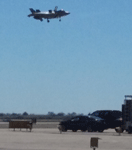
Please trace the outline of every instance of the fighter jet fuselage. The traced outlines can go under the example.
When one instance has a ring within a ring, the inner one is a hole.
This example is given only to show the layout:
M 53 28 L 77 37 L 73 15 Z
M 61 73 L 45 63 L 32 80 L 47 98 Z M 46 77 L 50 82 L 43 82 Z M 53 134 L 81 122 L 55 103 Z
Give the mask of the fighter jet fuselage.
M 62 17 L 67 15 L 70 14 L 68 11 L 64 11 L 63 9 L 57 11 L 57 7 L 55 7 L 55 10 L 51 10 L 43 12 L 41 12 L 41 11 L 37 9 L 36 12 L 34 9 L 30 8 L 30 10 L 32 13 L 33 14 L 29 14 L 28 17 L 29 17 L 33 16 L 34 18 L 35 19 L 39 19 L 37 20 L 43 21 L 43 18 L 48 20 L 46 21 L 49 22 L 49 19 L 58 18 L 60 18 L 59 21 L 61 21 L 61 16 Z

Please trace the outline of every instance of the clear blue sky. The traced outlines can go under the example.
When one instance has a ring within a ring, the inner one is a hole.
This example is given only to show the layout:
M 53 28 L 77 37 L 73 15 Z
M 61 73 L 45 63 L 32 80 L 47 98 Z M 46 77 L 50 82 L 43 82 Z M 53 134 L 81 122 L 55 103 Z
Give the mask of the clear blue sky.
M 26 111 L 29 113 L 46 114 L 50 111 L 57 113 L 61 112 L 68 113 L 73 112 L 87 114 L 96 110 L 105 109 L 114 109 L 121 110 L 121 106 L 124 101 L 124 95 L 132 94 L 132 0 L 112 0 L 108 1 L 104 0 L 26 0 L 0 0 L 0 21 L 1 19 L 0 27 L 0 112 L 7 113 L 22 113 Z M 43 11 L 53 9 L 56 5 L 59 9 L 63 9 L 70 12 L 71 14 L 63 18 L 60 23 L 58 19 L 52 19 L 48 24 L 46 19 L 42 22 L 41 22 L 32 18 L 28 18 L 27 15 L 30 14 L 29 8 L 39 9 Z

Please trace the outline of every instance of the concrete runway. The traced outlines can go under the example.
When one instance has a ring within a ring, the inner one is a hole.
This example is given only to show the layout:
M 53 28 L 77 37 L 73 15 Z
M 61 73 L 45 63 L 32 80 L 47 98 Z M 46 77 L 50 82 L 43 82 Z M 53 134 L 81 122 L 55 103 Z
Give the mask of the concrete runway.
M 94 132 L 80 132 L 82 131 L 74 132 L 70 131 L 66 132 L 62 132 L 62 134 L 60 134 L 59 130 L 56 128 L 34 128 L 33 127 L 32 132 L 26 131 L 26 129 L 21 129 L 23 130 L 16 129 L 16 131 L 13 131 L 13 129 L 4 128 L 3 130 L 1 127 L 0 132 L 0 150 L 92 150 L 92 148 L 90 148 L 90 141 L 91 137 L 98 137 L 102 139 L 100 140 L 99 141 L 99 146 L 98 150 L 132 150 L 132 135 L 130 134 L 125 133 L 125 132 L 121 134 L 121 136 L 112 129 L 106 130 L 102 133 Z

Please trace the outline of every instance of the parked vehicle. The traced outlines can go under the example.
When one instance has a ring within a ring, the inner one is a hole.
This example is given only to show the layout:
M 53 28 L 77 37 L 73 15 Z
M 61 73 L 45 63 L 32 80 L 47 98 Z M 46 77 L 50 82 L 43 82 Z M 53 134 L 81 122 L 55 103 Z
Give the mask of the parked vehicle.
M 122 125 L 122 112 L 117 110 L 98 110 L 94 112 L 90 115 L 92 116 L 96 116 L 101 118 L 104 119 L 104 120 L 106 124 L 106 129 L 111 128 L 115 129 L 117 132 L 116 127 L 121 127 Z
M 77 116 L 75 117 L 74 117 L 70 119 L 65 121 L 61 121 L 59 124 L 58 129 L 62 132 L 66 132 L 68 130 L 73 130 L 71 131 L 76 132 L 78 130 L 84 131 L 83 132 L 87 130 L 89 132 L 97 131 L 99 132 L 103 132 L 104 130 L 104 120 L 98 117 L 92 116 Z

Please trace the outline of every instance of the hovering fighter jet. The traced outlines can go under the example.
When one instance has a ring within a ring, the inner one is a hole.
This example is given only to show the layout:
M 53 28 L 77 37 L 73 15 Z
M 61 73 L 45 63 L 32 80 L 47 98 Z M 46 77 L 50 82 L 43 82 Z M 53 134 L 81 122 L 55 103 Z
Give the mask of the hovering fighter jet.
M 59 10 L 56 9 L 59 7 L 56 6 L 54 10 L 50 10 L 45 12 L 41 12 L 41 11 L 37 9 L 36 11 L 32 8 L 30 8 L 30 10 L 32 13 L 33 14 L 29 14 L 28 17 L 29 17 L 33 16 L 35 20 L 36 19 L 42 21 L 44 20 L 42 18 L 47 19 L 47 22 L 49 22 L 49 19 L 58 18 L 60 18 L 59 21 L 61 21 L 61 16 L 62 17 L 67 15 L 70 14 L 68 11 L 64 11 L 63 9 Z

